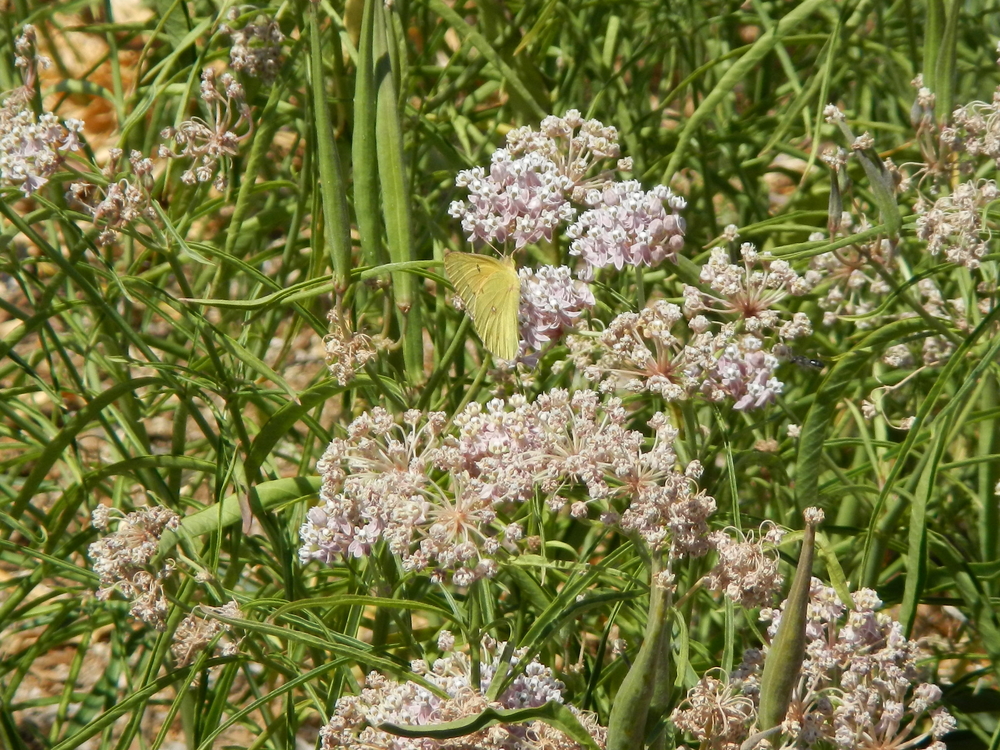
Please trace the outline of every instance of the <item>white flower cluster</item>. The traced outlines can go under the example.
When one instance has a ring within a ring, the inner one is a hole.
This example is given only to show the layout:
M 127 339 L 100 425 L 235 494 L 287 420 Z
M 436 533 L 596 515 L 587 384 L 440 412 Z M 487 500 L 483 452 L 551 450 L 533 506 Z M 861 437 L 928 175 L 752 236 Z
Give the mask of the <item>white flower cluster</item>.
M 46 66 L 49 60 L 35 53 L 36 31 L 31 25 L 25 25 L 15 44 L 17 54 L 16 65 L 24 71 L 24 85 L 11 92 L 0 109 L 0 187 L 16 187 L 29 197 L 46 183 L 62 162 L 62 152 L 79 150 L 81 145 L 79 138 L 83 131 L 84 122 L 77 119 L 69 119 L 61 123 L 58 117 L 50 112 L 44 112 L 36 117 L 31 105 L 38 65 Z
M 710 332 L 711 324 L 704 316 L 697 316 L 687 323 L 687 331 L 675 331 L 675 325 L 684 319 L 680 306 L 659 299 L 639 313 L 623 313 L 613 320 L 598 340 L 578 336 L 570 338 L 569 344 L 577 367 L 583 369 L 585 378 L 601 384 L 601 390 L 609 391 L 621 388 L 627 391 L 656 393 L 669 401 L 685 400 L 698 393 L 713 401 L 734 400 L 736 410 L 756 409 L 772 402 L 783 389 L 783 384 L 773 375 L 780 362 L 775 355 L 763 349 L 762 340 L 750 335 L 737 335 L 735 323 L 723 324 L 718 333 Z
M 690 315 L 706 311 L 738 316 L 747 331 L 755 334 L 781 326 L 782 314 L 773 307 L 789 294 L 801 296 L 812 288 L 815 277 L 798 275 L 785 260 L 775 259 L 768 253 L 759 253 L 751 243 L 743 243 L 740 248 L 743 265 L 730 263 L 728 251 L 722 247 L 712 248 L 709 262 L 701 268 L 700 280 L 709 286 L 713 293 L 703 292 L 696 287 L 684 285 L 684 310 Z M 791 338 L 812 334 L 807 319 L 783 324 L 782 338 Z
M 522 724 L 498 724 L 454 740 L 397 737 L 380 728 L 384 724 L 424 726 L 447 722 L 478 714 L 487 708 L 516 709 L 542 706 L 548 702 L 563 703 L 563 684 L 553 676 L 551 669 L 535 660 L 523 665 L 527 650 L 515 648 L 509 662 L 501 662 L 500 656 L 507 644 L 487 638 L 483 642 L 483 657 L 479 686 L 471 684 L 471 668 L 468 656 L 457 651 L 437 659 L 430 667 L 423 661 L 412 662 L 411 669 L 447 695 L 442 697 L 417 682 L 395 683 L 377 672 L 370 673 L 360 696 L 344 696 L 337 701 L 333 716 L 320 732 L 322 750 L 343 750 L 362 747 L 383 750 L 458 750 L 465 747 L 483 750 L 579 750 L 579 744 L 551 726 L 539 721 Z M 502 668 L 520 672 L 497 700 L 487 701 L 484 694 L 497 670 Z M 603 747 L 607 731 L 597 723 L 594 716 L 569 706 L 597 743 Z
M 873 590 L 863 589 L 853 594 L 854 609 L 845 607 L 832 588 L 813 578 L 806 627 L 806 654 L 780 734 L 768 738 L 771 747 L 782 750 L 796 748 L 838 748 L 846 750 L 922 747 L 946 750 L 942 737 L 956 727 L 955 719 L 940 705 L 941 689 L 934 685 L 920 682 L 917 664 L 922 654 L 917 644 L 903 636 L 902 625 L 886 614 L 875 612 L 882 604 Z M 754 732 L 760 675 L 768 654 L 766 648 L 748 650 L 740 667 L 725 680 L 706 675 L 671 717 L 678 727 L 702 741 L 702 747 L 735 750 Z M 779 609 L 762 609 L 761 620 L 770 621 L 769 637 L 774 638 L 784 605 Z
M 994 180 L 985 180 L 980 182 L 967 182 L 959 184 L 952 193 L 936 200 L 932 206 L 927 206 L 925 202 L 919 200 L 915 207 L 918 216 L 916 221 L 917 237 L 927 241 L 928 250 L 933 257 L 944 253 L 946 260 L 973 269 L 979 268 L 981 258 L 987 253 L 987 243 L 983 236 L 986 232 L 982 219 L 983 210 L 1000 195 Z
M 711 533 L 711 541 L 718 555 L 718 562 L 705 580 L 708 589 L 724 592 L 727 597 L 749 609 L 760 607 L 772 603 L 772 598 L 783 586 L 783 578 L 778 571 L 778 559 L 777 546 L 785 532 L 767 521 L 758 534 L 734 531 L 734 535 L 721 531 Z

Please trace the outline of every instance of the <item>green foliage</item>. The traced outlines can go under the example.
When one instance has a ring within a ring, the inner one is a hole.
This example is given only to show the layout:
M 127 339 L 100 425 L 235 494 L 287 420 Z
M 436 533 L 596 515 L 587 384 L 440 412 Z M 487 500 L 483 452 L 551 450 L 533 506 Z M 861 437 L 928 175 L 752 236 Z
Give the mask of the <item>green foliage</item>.
M 9 104 L 24 72 L 14 65 L 15 41 L 29 22 L 53 65 L 32 82 L 25 110 L 85 120 L 81 150 L 61 152 L 59 169 L 31 196 L 4 175 L 0 187 L 0 742 L 10 748 L 165 747 L 178 738 L 190 749 L 234 744 L 283 750 L 314 740 L 342 697 L 359 693 L 370 670 L 441 692 L 412 662 L 437 658 L 440 631 L 452 631 L 469 654 L 470 675 L 488 673 L 484 636 L 526 651 L 514 667 L 493 673 L 484 693 L 497 700 L 534 658 L 558 670 L 569 703 L 613 725 L 608 747 L 673 746 L 669 715 L 705 673 L 735 668 L 744 649 L 762 645 L 757 611 L 724 600 L 702 583 L 714 559 L 690 559 L 673 571 L 679 593 L 667 613 L 644 543 L 590 515 L 549 511 L 544 490 L 501 517 L 523 526 L 533 546 L 502 560 L 495 575 L 463 588 L 405 567 L 385 544 L 323 564 L 299 560 L 300 529 L 323 489 L 316 462 L 353 419 L 375 408 L 441 410 L 452 421 L 467 404 L 589 386 L 562 340 L 519 369 L 494 366 L 442 273 L 444 253 L 471 249 L 448 206 L 467 197 L 454 183 L 458 171 L 485 165 L 511 129 L 574 109 L 615 127 L 645 189 L 662 182 L 687 200 L 685 245 L 676 264 L 597 273 L 592 332 L 658 298 L 681 304 L 684 284 L 710 289 L 700 270 L 732 224 L 745 240 L 804 271 L 819 256 L 848 260 L 781 308 L 809 316 L 815 332 L 789 345 L 777 401 L 760 410 L 623 392 L 628 428 L 644 431 L 659 411 L 678 429 L 677 455 L 705 467 L 697 485 L 718 501 L 713 527 L 754 528 L 765 519 L 798 529 L 806 506 L 825 509 L 815 571 L 845 598 L 862 586 L 874 589 L 911 637 L 931 637 L 925 666 L 971 746 L 998 747 L 1000 512 L 1000 381 L 995 198 L 978 208 L 987 250 L 977 270 L 930 253 L 918 227 L 917 189 L 933 200 L 996 174 L 990 158 L 959 170 L 958 150 L 934 164 L 929 147 L 958 106 L 990 98 L 1000 78 L 993 58 L 1000 18 L 993 0 L 902 2 L 494 2 L 292 2 L 248 6 L 199 1 L 138 4 L 13 0 L 0 19 L 0 85 Z M 88 547 L 102 535 L 89 520 L 98 505 L 129 511 L 144 505 L 170 508 L 183 520 L 158 540 L 152 565 L 177 564 L 161 582 L 168 607 L 158 630 L 135 619 L 122 595 L 103 599 Z M 210 179 L 186 179 L 203 156 L 160 157 L 157 147 L 184 148 L 162 132 L 197 119 L 213 128 L 225 104 L 198 94 L 203 69 L 227 69 L 235 30 L 270 18 L 285 36 L 275 69 L 238 73 L 250 121 L 231 126 L 240 140 L 212 164 Z M 550 703 L 518 710 L 498 708 L 435 726 L 388 728 L 398 736 L 452 738 L 514 721 L 544 721 L 588 748 L 595 743 L 575 712 Z M 821 326 L 826 296 L 846 267 L 885 288 Z M 186 664 L 170 650 L 190 613 L 227 625 Z M 556 234 L 521 251 L 518 266 L 573 264 L 566 237 Z M 96 207 L 121 180 L 142 186 L 146 200 L 133 221 Z M 331 375 L 322 341 L 333 338 L 372 353 L 347 375 Z M 867 131 L 875 140 L 835 174 L 820 159 L 825 149 Z M 915 75 L 936 97 L 923 124 L 913 125 Z M 882 161 L 888 156 L 914 175 L 907 193 Z M 133 150 L 157 163 L 144 179 L 126 162 Z M 824 108 L 832 101 L 847 115 L 843 129 L 825 121 Z M 902 343 L 915 359 L 893 366 L 886 350 Z M 781 571 L 790 575 L 798 554 L 786 543 Z M 796 602 L 804 608 L 811 557 Z M 926 342 L 946 355 L 919 359 Z M 820 361 L 823 369 L 795 366 L 795 358 Z M 235 600 L 239 618 L 215 611 Z M 942 297 L 933 310 L 924 281 Z M 600 509 L 622 514 L 620 497 Z

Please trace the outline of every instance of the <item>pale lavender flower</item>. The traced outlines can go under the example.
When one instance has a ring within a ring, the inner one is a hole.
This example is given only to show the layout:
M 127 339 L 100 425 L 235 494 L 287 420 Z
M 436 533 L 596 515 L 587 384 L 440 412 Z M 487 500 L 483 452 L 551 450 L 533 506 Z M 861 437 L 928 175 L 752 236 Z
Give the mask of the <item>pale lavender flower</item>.
M 620 271 L 624 266 L 654 266 L 666 259 L 676 262 L 677 251 L 683 247 L 685 222 L 678 212 L 687 206 L 684 199 L 673 194 L 666 186 L 658 185 L 648 192 L 643 191 L 639 182 L 631 180 L 607 184 L 603 189 L 593 189 L 586 194 L 585 202 L 594 207 L 583 213 L 567 231 L 567 236 L 571 239 L 570 254 L 581 257 L 585 264 L 581 275 L 585 278 L 592 278 L 594 270 L 612 265 Z
M 521 281 L 521 302 L 519 316 L 521 323 L 521 338 L 528 347 L 538 350 L 547 343 L 560 337 L 565 330 L 573 328 L 576 320 L 584 311 L 592 308 L 595 304 L 594 296 L 586 282 L 572 279 L 569 267 L 544 266 L 538 269 L 520 268 L 519 273 Z
M 511 239 L 516 250 L 543 239 L 551 240 L 555 229 L 563 222 L 571 220 L 576 213 L 565 195 L 572 185 L 570 179 L 561 173 L 556 163 L 539 153 L 529 153 L 519 158 L 513 158 L 507 149 L 499 149 L 493 152 L 489 174 L 481 167 L 461 171 L 456 179 L 456 185 L 466 188 L 470 194 L 467 202 L 454 201 L 448 212 L 454 217 L 462 219 L 462 226 L 469 241 L 501 244 Z
M 722 353 L 703 374 L 701 390 L 711 400 L 734 399 L 734 409 L 741 411 L 759 408 L 773 402 L 783 389 L 783 383 L 773 375 L 779 363 L 773 354 L 761 350 L 760 341 L 751 336 L 745 336 L 737 341 L 726 345 Z

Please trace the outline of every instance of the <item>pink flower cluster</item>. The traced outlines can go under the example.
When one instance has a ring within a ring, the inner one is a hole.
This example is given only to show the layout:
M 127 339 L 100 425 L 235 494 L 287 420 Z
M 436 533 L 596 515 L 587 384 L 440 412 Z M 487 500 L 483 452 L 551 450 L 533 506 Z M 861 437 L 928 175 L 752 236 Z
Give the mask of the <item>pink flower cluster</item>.
M 755 409 L 772 402 L 784 386 L 774 375 L 779 363 L 777 357 L 762 348 L 762 340 L 750 335 L 737 335 L 734 323 L 723 325 L 718 333 L 712 333 L 710 321 L 699 315 L 687 323 L 686 330 L 675 330 L 684 317 L 679 306 L 659 299 L 639 313 L 623 313 L 613 320 L 598 340 L 577 336 L 571 337 L 569 343 L 575 364 L 590 381 L 601 383 L 601 390 L 610 391 L 619 388 L 633 392 L 647 391 L 658 394 L 668 401 L 684 400 L 699 392 L 713 402 L 733 400 L 737 410 Z
M 322 504 L 310 510 L 300 530 L 302 564 L 314 559 L 329 563 L 340 557 L 368 555 L 377 542 L 384 541 L 408 571 L 430 569 L 439 581 L 450 570 L 455 584 L 464 585 L 497 572 L 497 555 L 515 554 L 523 534 L 521 526 L 507 520 L 517 505 L 542 492 L 553 513 L 571 503 L 571 515 L 586 519 L 593 504 L 605 522 L 621 521 L 621 527 L 641 538 L 653 549 L 668 548 L 673 556 L 704 554 L 709 549 L 707 520 L 715 509 L 714 500 L 699 492 L 692 475 L 679 472 L 673 446 L 676 433 L 661 414 L 654 417 L 655 441 L 646 449 L 643 433 L 625 428 L 628 415 L 618 398 L 602 402 L 597 392 L 552 390 L 530 403 L 520 396 L 469 405 L 453 419 L 453 432 L 442 433 L 447 420 L 443 413 L 406 412 L 401 425 L 379 408 L 352 421 L 346 438 L 333 439 L 319 464 Z M 580 486 L 587 492 L 584 500 L 578 499 Z
M 499 149 L 493 153 L 489 174 L 479 167 L 460 172 L 455 183 L 469 191 L 468 204 L 458 201 L 451 203 L 449 214 L 460 219 L 469 241 L 501 244 L 513 239 L 515 250 L 543 239 L 551 240 L 555 229 L 563 222 L 571 220 L 575 213 L 565 195 L 571 184 L 568 177 L 560 173 L 556 164 L 540 154 L 530 153 L 515 159 L 506 149 Z
M 567 266 L 543 266 L 537 269 L 521 268 L 518 273 L 521 280 L 521 301 L 519 315 L 521 326 L 521 339 L 529 347 L 538 350 L 548 342 L 559 338 L 565 330 L 573 328 L 577 318 L 586 310 L 593 308 L 595 301 L 593 294 L 586 283 L 572 278 L 570 270 Z
M 687 205 L 683 198 L 674 195 L 666 186 L 658 185 L 646 193 L 636 180 L 610 183 L 602 188 L 589 191 L 585 200 L 592 208 L 584 213 L 566 232 L 571 241 L 569 254 L 581 257 L 585 264 L 583 275 L 592 279 L 594 270 L 612 265 L 619 271 L 625 266 L 656 265 L 665 259 L 676 261 L 676 254 L 683 245 L 685 222 L 678 212 Z M 670 214 L 665 210 L 664 203 L 671 209 Z

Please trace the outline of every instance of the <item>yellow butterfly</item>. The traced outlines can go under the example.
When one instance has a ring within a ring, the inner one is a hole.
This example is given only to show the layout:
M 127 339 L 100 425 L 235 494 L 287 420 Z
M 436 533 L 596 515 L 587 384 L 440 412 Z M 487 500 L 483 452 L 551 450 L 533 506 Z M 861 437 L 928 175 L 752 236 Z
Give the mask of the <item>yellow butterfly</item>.
M 500 359 L 513 360 L 517 355 L 519 348 L 519 335 L 518 314 L 520 303 L 520 282 L 515 265 L 510 257 L 499 259 L 483 255 L 469 253 L 447 252 L 444 259 L 445 270 L 448 278 L 456 289 L 473 321 L 474 327 L 487 349 Z

